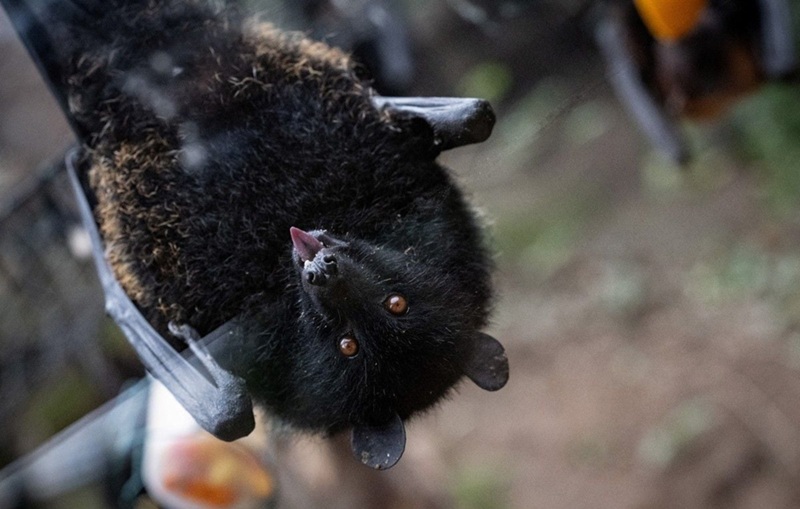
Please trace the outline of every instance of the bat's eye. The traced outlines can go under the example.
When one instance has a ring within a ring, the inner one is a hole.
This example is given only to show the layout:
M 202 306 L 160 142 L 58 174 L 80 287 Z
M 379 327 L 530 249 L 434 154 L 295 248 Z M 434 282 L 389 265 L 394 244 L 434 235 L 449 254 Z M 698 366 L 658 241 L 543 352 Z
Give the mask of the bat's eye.
M 404 314 L 408 311 L 408 303 L 405 297 L 401 295 L 397 294 L 390 294 L 385 300 L 383 304 L 386 309 L 392 314 L 396 316 L 400 316 Z
M 342 355 L 349 358 L 354 357 L 358 353 L 359 349 L 358 342 L 354 338 L 349 336 L 344 336 L 339 342 L 339 350 Z

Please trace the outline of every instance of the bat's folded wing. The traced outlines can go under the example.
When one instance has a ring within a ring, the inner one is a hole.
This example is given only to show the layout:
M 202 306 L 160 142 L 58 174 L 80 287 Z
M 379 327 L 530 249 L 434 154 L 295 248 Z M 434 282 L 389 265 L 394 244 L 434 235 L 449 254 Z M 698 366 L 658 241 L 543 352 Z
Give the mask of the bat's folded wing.
M 194 356 L 187 359 L 173 348 L 147 321 L 116 280 L 105 258 L 103 244 L 88 201 L 75 169 L 77 150 L 72 150 L 66 158 L 69 177 L 78 202 L 82 222 L 91 239 L 95 264 L 105 294 L 106 310 L 120 327 L 150 373 L 166 387 L 203 428 L 220 439 L 229 441 L 248 435 L 255 426 L 251 398 L 243 379 L 223 368 L 212 354 L 237 342 L 242 336 L 241 328 L 236 321 L 230 321 L 203 338 L 196 338 L 184 331 L 181 335 L 187 342 Z
M 430 125 L 435 134 L 439 149 L 443 151 L 470 144 L 482 142 L 489 138 L 495 123 L 496 118 L 493 109 L 487 100 L 473 98 L 437 97 L 392 97 L 376 96 L 372 98 L 373 104 L 379 108 L 386 108 L 412 115 L 423 119 Z

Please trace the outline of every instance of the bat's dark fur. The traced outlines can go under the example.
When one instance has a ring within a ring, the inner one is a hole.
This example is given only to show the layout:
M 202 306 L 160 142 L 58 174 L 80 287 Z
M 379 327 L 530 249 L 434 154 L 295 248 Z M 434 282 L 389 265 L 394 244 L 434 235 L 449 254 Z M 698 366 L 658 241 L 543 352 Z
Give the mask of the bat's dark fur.
M 58 2 L 43 14 L 57 58 L 46 65 L 85 145 L 85 162 L 97 201 L 96 214 L 116 277 L 151 322 L 166 335 L 168 321 L 190 324 L 202 334 L 239 315 L 260 342 L 244 375 L 254 398 L 282 419 L 300 428 L 331 432 L 359 423 L 383 422 L 395 414 L 404 418 L 437 402 L 463 376 L 482 339 L 491 297 L 490 264 L 475 218 L 447 171 L 433 160 L 438 154 L 431 127 L 417 118 L 374 108 L 369 87 L 361 82 L 345 54 L 297 35 L 282 33 L 264 24 L 243 22 L 230 12 L 217 12 L 196 0 L 177 3 L 166 1 Z M 288 234 L 291 225 L 313 232 L 336 251 L 343 283 L 328 293 L 304 287 L 302 266 Z M 384 298 L 394 292 L 408 299 L 408 313 L 395 317 L 383 307 Z M 351 359 L 340 354 L 337 342 L 347 334 L 358 339 L 359 353 Z

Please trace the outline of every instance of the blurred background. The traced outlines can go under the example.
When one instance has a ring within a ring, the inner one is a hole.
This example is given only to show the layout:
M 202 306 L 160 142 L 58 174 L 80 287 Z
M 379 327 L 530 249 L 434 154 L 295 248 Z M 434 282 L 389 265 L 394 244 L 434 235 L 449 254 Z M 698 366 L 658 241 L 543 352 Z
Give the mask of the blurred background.
M 800 504 L 800 86 L 767 84 L 712 122 L 681 124 L 693 158 L 681 168 L 652 148 L 614 95 L 594 39 L 595 11 L 583 0 L 400 0 L 387 4 L 404 24 L 399 35 L 410 51 L 376 74 L 379 88 L 406 95 L 452 95 L 485 97 L 493 103 L 499 119 L 490 141 L 443 154 L 441 161 L 453 170 L 485 220 L 496 254 L 498 296 L 491 332 L 505 344 L 512 369 L 508 386 L 492 395 L 465 383 L 456 397 L 409 424 L 406 454 L 395 470 L 377 474 L 337 459 L 342 444 L 301 436 L 288 441 L 276 465 L 286 507 L 577 508 L 791 508 Z M 104 317 L 101 294 L 64 175 L 53 167 L 73 140 L 66 124 L 4 16 L 0 13 L 0 431 L 0 466 L 7 464 L 117 393 L 125 382 L 143 374 L 137 360 L 113 322 Z M 319 14 L 314 7 L 252 1 L 263 17 L 349 47 L 369 60 L 369 52 L 352 33 Z M 52 507 L 104 507 L 100 494 L 85 493 L 53 502 Z M 380 487 L 380 498 L 370 501 L 363 492 Z

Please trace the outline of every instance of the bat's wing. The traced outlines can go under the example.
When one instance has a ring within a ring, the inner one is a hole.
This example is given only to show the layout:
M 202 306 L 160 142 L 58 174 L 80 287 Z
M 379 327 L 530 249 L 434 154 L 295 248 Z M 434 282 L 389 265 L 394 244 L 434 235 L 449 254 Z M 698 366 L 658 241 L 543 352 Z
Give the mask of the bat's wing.
M 147 321 L 116 280 L 105 258 L 103 244 L 83 188 L 78 179 L 75 164 L 78 150 L 72 150 L 66 158 L 66 162 L 70 180 L 78 202 L 82 222 L 90 236 L 96 268 L 105 294 L 106 310 L 121 328 L 149 372 L 167 388 L 203 428 L 220 439 L 229 441 L 248 435 L 255 425 L 250 395 L 243 380 L 221 366 L 211 352 L 219 353 L 223 347 L 234 348 L 244 338 L 241 330 L 235 321 L 228 322 L 202 339 L 189 327 L 171 326 L 171 330 L 187 342 L 194 356 L 192 361 L 186 359 L 169 344 Z
M 625 30 L 622 19 L 606 8 L 598 23 L 595 35 L 599 48 L 609 67 L 609 79 L 617 95 L 643 131 L 653 144 L 668 155 L 673 160 L 681 164 L 689 160 L 689 152 L 675 122 L 668 115 L 642 81 L 637 65 L 627 49 L 623 35 Z
M 758 0 L 761 9 L 762 55 L 764 70 L 769 77 L 776 78 L 784 77 L 794 72 L 797 65 L 792 27 L 792 15 L 789 3 L 785 0 Z
M 496 118 L 492 108 L 486 100 L 471 98 L 433 97 L 391 97 L 375 96 L 372 100 L 376 107 L 392 109 L 422 118 L 430 125 L 434 132 L 437 145 L 442 151 L 466 145 L 485 141 L 491 134 Z

